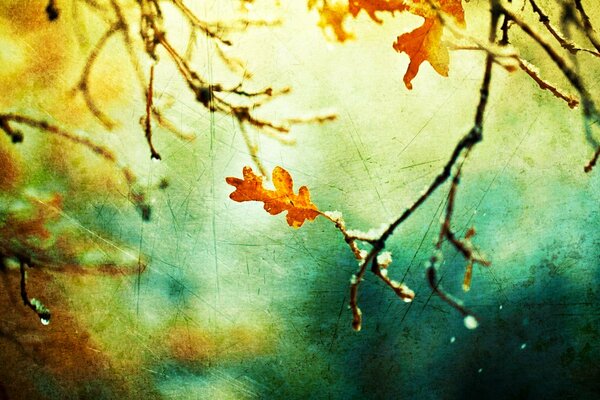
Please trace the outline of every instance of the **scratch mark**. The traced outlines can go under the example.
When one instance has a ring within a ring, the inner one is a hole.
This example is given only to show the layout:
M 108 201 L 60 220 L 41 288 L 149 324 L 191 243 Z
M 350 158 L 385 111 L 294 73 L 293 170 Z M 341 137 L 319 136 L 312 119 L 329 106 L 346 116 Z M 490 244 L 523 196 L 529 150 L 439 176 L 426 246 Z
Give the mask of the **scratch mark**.
M 367 174 L 369 179 L 373 186 L 378 198 L 381 205 L 386 214 L 390 214 L 386 207 L 384 203 L 381 195 L 379 191 L 378 185 L 375 181 L 368 167 L 365 159 L 357 143 L 357 139 L 360 141 L 360 137 L 351 114 L 348 112 L 346 112 L 352 126 L 352 128 L 349 132 L 352 142 L 359 157 Z M 361 146 L 364 147 L 364 145 L 361 140 Z M 355 139 L 355 135 L 352 133 L 355 133 L 357 137 Z

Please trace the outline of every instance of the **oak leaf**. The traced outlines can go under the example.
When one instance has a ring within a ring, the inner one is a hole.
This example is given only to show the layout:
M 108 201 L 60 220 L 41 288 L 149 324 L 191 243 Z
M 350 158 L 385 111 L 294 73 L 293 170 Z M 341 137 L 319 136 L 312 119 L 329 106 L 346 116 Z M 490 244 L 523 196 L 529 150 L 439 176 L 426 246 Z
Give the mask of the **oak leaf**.
M 424 25 L 410 32 L 399 36 L 392 47 L 398 52 L 404 52 L 409 56 L 410 60 L 408 68 L 404 75 L 403 80 L 408 89 L 412 89 L 412 81 L 417 74 L 421 64 L 425 61 L 429 62 L 436 72 L 445 77 L 448 76 L 449 64 L 449 56 L 448 49 L 440 43 L 443 32 L 443 28 L 438 19 L 425 19 Z
M 442 43 L 443 25 L 438 13 L 442 13 L 451 17 L 460 25 L 464 25 L 464 12 L 461 0 L 439 0 L 435 3 L 437 10 L 433 9 L 429 0 L 413 0 L 413 6 L 409 9 L 411 13 L 421 16 L 425 19 L 423 25 L 412 31 L 399 36 L 393 46 L 396 51 L 406 53 L 410 59 L 408 68 L 403 78 L 404 83 L 408 89 L 412 89 L 412 80 L 417 74 L 420 66 L 424 61 L 428 61 L 437 73 L 443 76 L 448 76 L 449 64 L 449 54 L 448 47 Z
M 313 220 L 321 214 L 316 205 L 311 202 L 309 190 L 306 186 L 301 186 L 297 195 L 293 190 L 293 181 L 291 175 L 284 169 L 278 166 L 274 168 L 272 175 L 273 183 L 276 190 L 268 190 L 263 187 L 263 178 L 255 174 L 249 166 L 243 167 L 243 179 L 232 177 L 227 177 L 226 182 L 237 189 L 228 196 L 236 202 L 253 201 L 264 202 L 264 209 L 272 215 L 276 215 L 287 210 L 286 220 L 289 225 L 296 228 L 302 226 L 305 220 Z
M 346 10 L 343 6 L 339 7 L 326 8 L 321 11 L 320 16 L 319 26 L 325 30 L 329 27 L 332 31 L 338 41 L 341 42 L 354 38 L 354 35 L 346 30 L 344 27 L 345 18 L 346 14 Z

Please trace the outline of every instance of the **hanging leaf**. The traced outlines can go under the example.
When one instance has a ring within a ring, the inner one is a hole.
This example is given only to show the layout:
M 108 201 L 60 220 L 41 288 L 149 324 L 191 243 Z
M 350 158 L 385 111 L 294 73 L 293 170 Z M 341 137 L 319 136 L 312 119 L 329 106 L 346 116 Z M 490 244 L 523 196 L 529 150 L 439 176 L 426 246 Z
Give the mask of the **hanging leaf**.
M 403 78 L 404 83 L 408 89 L 412 89 L 412 81 L 417 74 L 421 65 L 424 61 L 428 61 L 432 66 L 436 72 L 445 77 L 448 76 L 449 60 L 449 55 L 448 50 L 445 46 L 441 45 L 441 40 L 443 28 L 440 22 L 436 19 L 426 19 L 422 26 L 408 33 L 399 36 L 393 46 L 396 51 L 400 52 L 404 52 L 410 57 L 410 62 L 407 70 Z
M 272 215 L 277 215 L 283 211 L 287 211 L 287 221 L 289 225 L 297 228 L 303 225 L 305 220 L 313 220 L 321 214 L 316 205 L 311 202 L 308 188 L 302 185 L 296 195 L 293 191 L 293 181 L 291 175 L 284 169 L 278 166 L 273 170 L 272 177 L 275 190 L 268 190 L 263 187 L 263 178 L 254 174 L 251 168 L 246 166 L 243 170 L 243 179 L 232 177 L 227 177 L 226 182 L 237 189 L 229 195 L 231 199 L 238 202 L 251 201 L 258 201 L 264 203 L 264 209 Z
M 308 4 L 309 9 L 316 8 L 320 14 L 319 26 L 324 30 L 331 29 L 339 42 L 343 42 L 354 37 L 344 29 L 344 20 L 349 14 L 356 18 L 363 9 L 372 20 L 381 25 L 383 21 L 377 13 L 388 12 L 392 14 L 405 11 L 424 18 L 423 24 L 412 31 L 399 36 L 392 47 L 399 53 L 406 53 L 411 60 L 402 80 L 408 89 L 412 89 L 412 81 L 418 73 L 421 64 L 426 61 L 430 63 L 436 72 L 445 77 L 449 74 L 449 49 L 442 41 L 444 27 L 440 14 L 453 20 L 462 27 L 465 23 L 462 0 L 349 0 L 347 5 L 339 3 L 332 3 L 327 1 L 309 0 Z
M 410 62 L 407 70 L 403 78 L 404 83 L 408 89 L 412 89 L 412 80 L 417 74 L 421 65 L 424 61 L 428 61 L 437 73 L 445 77 L 448 76 L 449 66 L 449 54 L 448 47 L 442 43 L 442 37 L 444 28 L 441 20 L 438 15 L 438 11 L 433 9 L 428 1 L 423 2 L 415 0 L 410 12 L 425 18 L 423 25 L 412 31 L 399 36 L 393 46 L 396 51 L 400 52 L 404 52 L 410 57 Z M 453 17 L 457 23 L 464 26 L 464 9 L 463 11 L 461 0 L 439 0 L 437 6 L 440 12 Z

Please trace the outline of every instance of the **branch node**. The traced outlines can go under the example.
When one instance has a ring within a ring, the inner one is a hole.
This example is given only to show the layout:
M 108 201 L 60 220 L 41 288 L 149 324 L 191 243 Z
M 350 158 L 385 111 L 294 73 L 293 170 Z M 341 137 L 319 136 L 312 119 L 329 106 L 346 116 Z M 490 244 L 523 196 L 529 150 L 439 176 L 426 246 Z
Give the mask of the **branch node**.
M 55 0 L 49 0 L 45 10 L 46 13 L 49 21 L 54 21 L 58 19 L 60 14 L 60 10 L 56 7 Z

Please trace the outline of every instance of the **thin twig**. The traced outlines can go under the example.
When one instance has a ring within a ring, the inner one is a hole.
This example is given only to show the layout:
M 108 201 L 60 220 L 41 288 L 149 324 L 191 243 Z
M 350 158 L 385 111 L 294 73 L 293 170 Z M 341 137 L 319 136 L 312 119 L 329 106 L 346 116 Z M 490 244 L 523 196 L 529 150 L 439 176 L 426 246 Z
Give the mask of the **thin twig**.
M 561 46 L 572 54 L 575 54 L 579 52 L 585 52 L 593 55 L 600 58 L 600 52 L 592 50 L 578 47 L 560 34 L 556 28 L 552 25 L 549 17 L 534 0 L 529 0 L 534 12 L 538 14 L 540 22 L 545 26 L 548 31 L 556 40 Z
M 489 267 L 491 263 L 483 257 L 476 256 L 473 246 L 470 239 L 475 235 L 475 228 L 471 227 L 466 233 L 464 239 L 458 239 L 452 229 L 452 220 L 455 204 L 456 196 L 462 172 L 462 168 L 470 153 L 470 149 L 464 153 L 462 161 L 457 164 L 448 195 L 446 205 L 446 213 L 440 229 L 438 240 L 436 247 L 440 255 L 444 239 L 448 240 L 458 252 L 460 252 L 467 261 L 464 280 L 463 281 L 463 290 L 467 292 L 470 288 L 473 264 L 476 263 Z
M 565 101 L 570 108 L 573 109 L 579 105 L 579 100 L 569 95 L 563 93 L 555 86 L 549 82 L 540 77 L 539 72 L 535 68 L 535 67 L 522 58 L 518 57 L 517 60 L 520 68 L 537 83 L 542 90 L 547 90 L 551 92 L 554 96 Z
M 231 41 L 223 38 L 216 30 L 211 28 L 208 24 L 201 20 L 180 0 L 172 0 L 173 4 L 177 7 L 188 20 L 193 27 L 198 29 L 202 32 L 207 36 L 211 38 L 215 39 L 228 46 L 232 45 Z
M 600 156 L 600 145 L 596 150 L 593 156 L 590 161 L 586 164 L 584 168 L 584 172 L 588 173 L 592 171 L 592 170 L 595 166 Z
M 23 259 L 19 259 L 20 269 L 20 292 L 23 303 L 35 312 L 38 316 L 43 325 L 48 325 L 50 321 L 51 317 L 51 313 L 49 309 L 45 307 L 42 302 L 35 298 L 30 299 L 27 293 L 26 284 L 26 274 L 25 269 L 28 265 L 26 263 Z
M 501 6 L 502 12 L 509 16 L 520 29 L 525 33 L 544 50 L 574 88 L 578 91 L 580 96 L 583 110 L 585 135 L 588 142 L 595 149 L 600 146 L 600 143 L 595 139 L 590 127 L 600 119 L 600 114 L 589 92 L 583 82 L 580 76 L 552 46 L 542 38 L 540 34 L 537 32 L 528 24 L 511 11 Z
M 135 51 L 134 48 L 133 40 L 130 34 L 130 27 L 125 17 L 124 13 L 121 9 L 116 0 L 111 0 L 110 4 L 113 11 L 121 28 L 120 31 L 123 37 L 123 42 L 129 57 L 130 62 L 133 68 L 142 94 L 145 96 L 146 88 L 144 73 L 141 66 Z
M 457 300 L 443 290 L 437 278 L 437 270 L 435 266 L 438 261 L 434 255 L 429 262 L 428 266 L 426 269 L 426 275 L 427 281 L 435 294 L 441 299 L 459 312 L 465 319 L 465 323 L 470 328 L 477 327 L 477 318 L 472 311 L 468 309 Z M 468 322 L 470 318 L 475 322 Z
M 188 142 L 196 139 L 196 135 L 184 132 L 179 128 L 173 122 L 163 115 L 163 113 L 160 109 L 153 105 L 152 110 L 152 115 L 156 122 L 165 129 L 172 133 L 181 140 Z
M 88 108 L 94 116 L 106 129 L 111 130 L 114 128 L 115 124 L 101 109 L 96 103 L 90 92 L 89 83 L 90 76 L 93 66 L 110 38 L 124 27 L 118 22 L 110 26 L 104 33 L 95 45 L 87 59 L 86 63 L 82 72 L 81 77 L 77 85 L 77 88 L 81 93 Z
M 143 118 L 145 133 L 146 140 L 148 144 L 151 154 L 151 159 L 161 160 L 161 156 L 155 149 L 152 142 L 152 127 L 151 122 L 152 118 L 153 98 L 154 69 L 154 64 L 152 64 L 150 68 L 150 75 L 146 97 L 146 113 L 145 118 Z
M 598 52 L 600 52 L 600 40 L 597 38 L 596 33 L 592 25 L 589 17 L 583 7 L 581 0 L 575 0 L 575 6 L 579 13 L 582 20 L 584 30 L 589 40 Z

